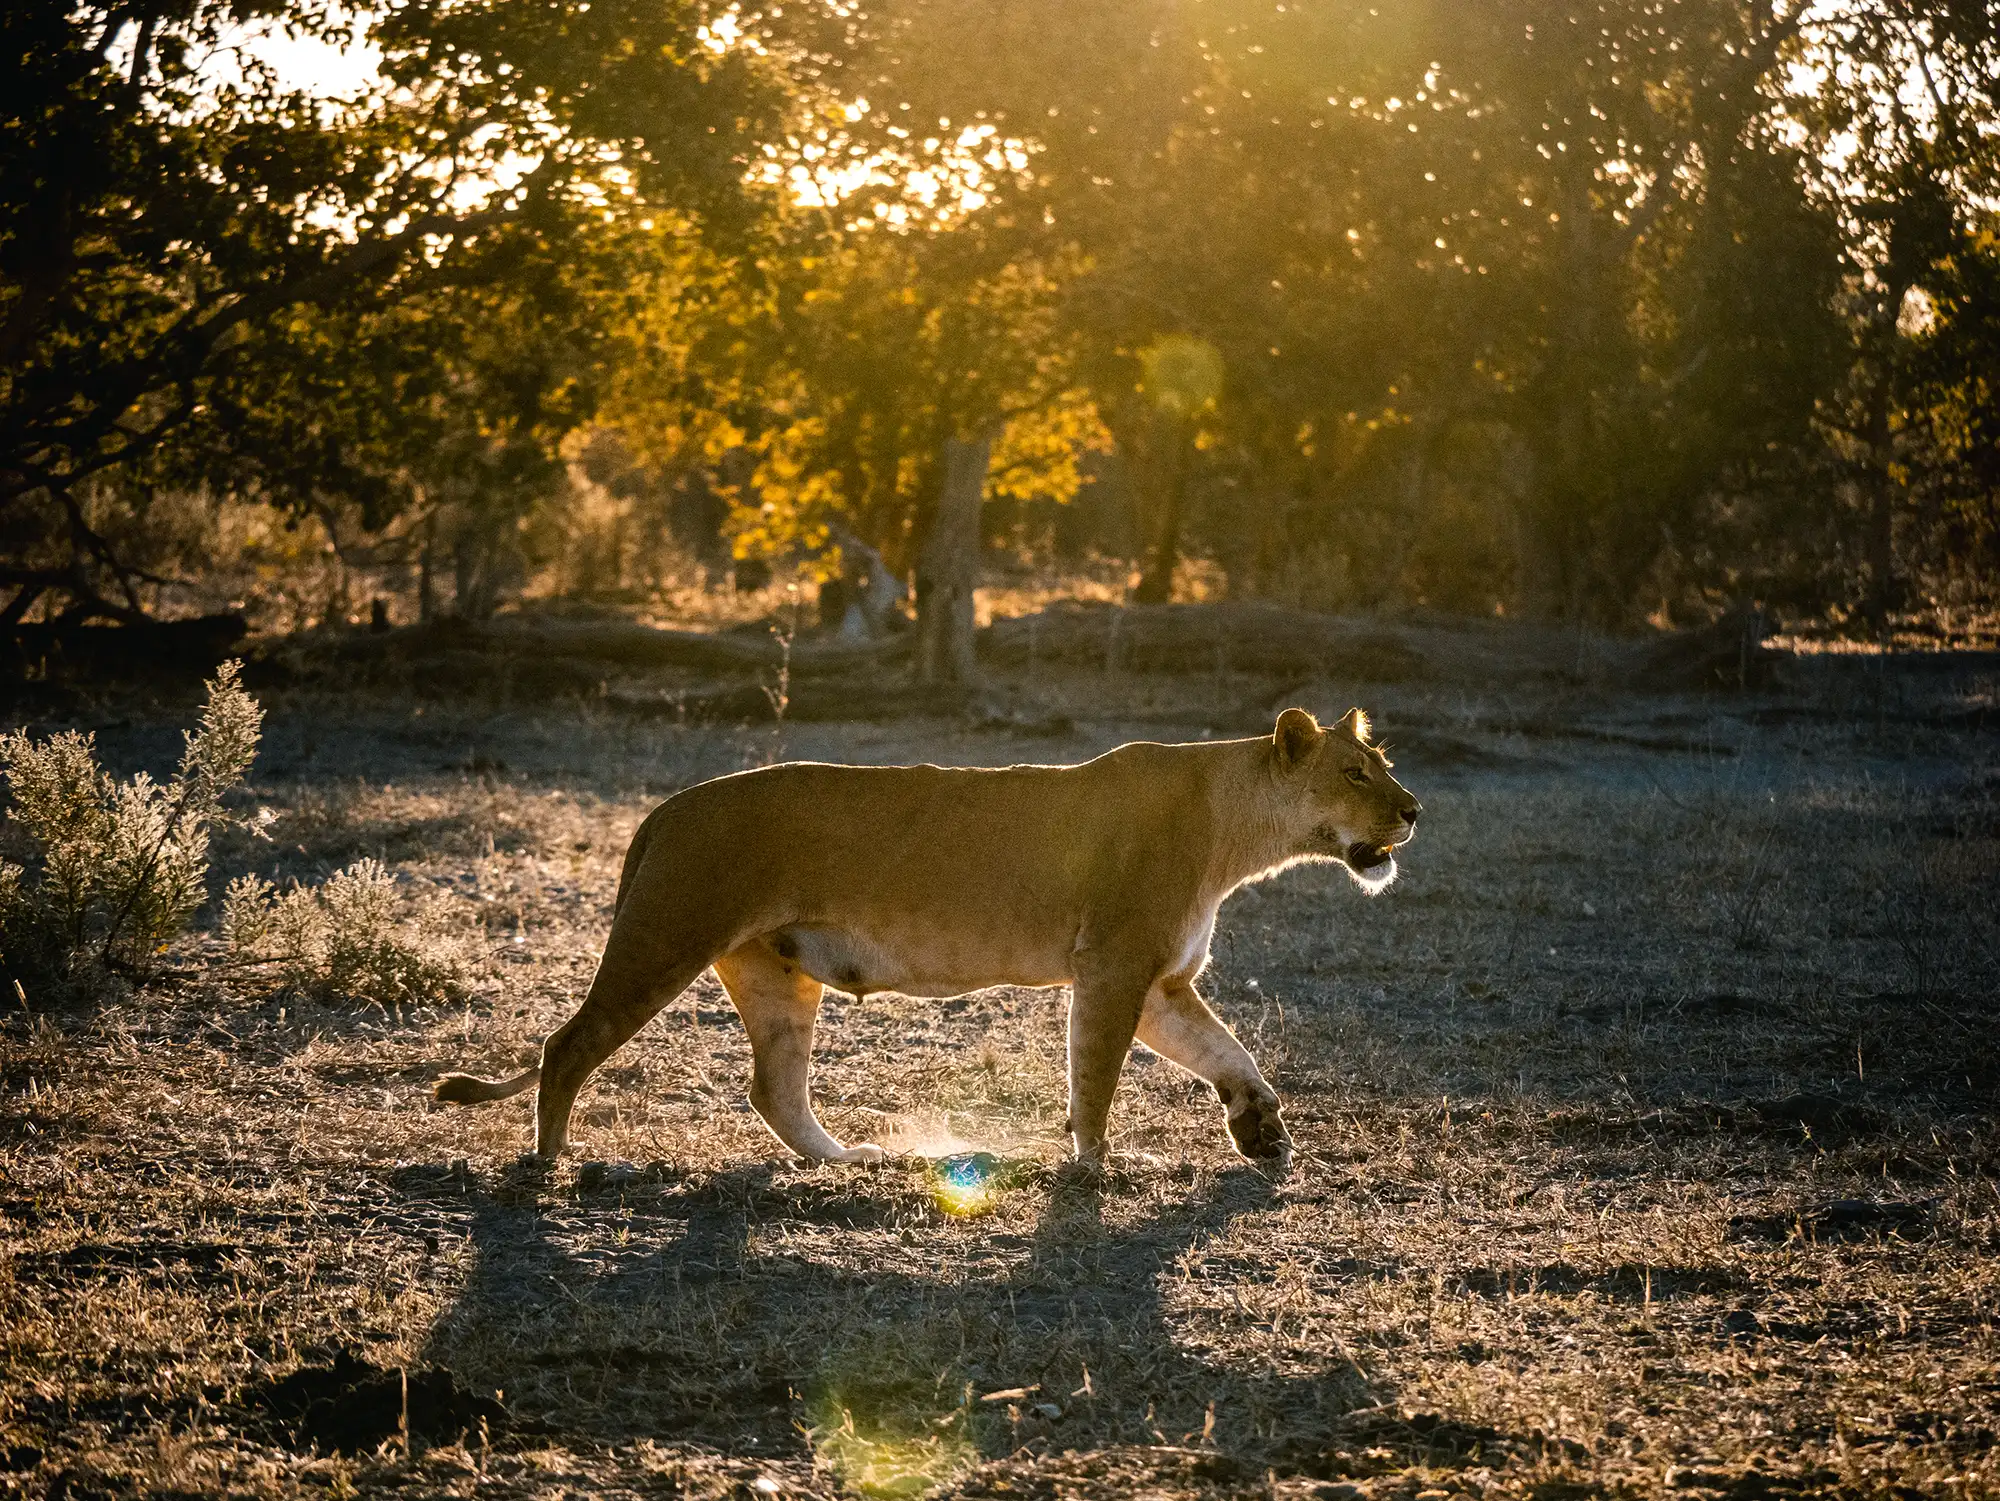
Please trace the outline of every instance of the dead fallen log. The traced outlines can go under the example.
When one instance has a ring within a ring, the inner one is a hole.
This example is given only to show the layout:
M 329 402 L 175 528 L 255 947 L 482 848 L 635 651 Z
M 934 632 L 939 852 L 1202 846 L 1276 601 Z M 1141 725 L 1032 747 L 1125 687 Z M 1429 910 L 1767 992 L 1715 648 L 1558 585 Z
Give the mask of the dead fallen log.
M 910 652 L 908 637 L 895 636 L 879 640 L 795 639 L 788 647 L 767 629 L 711 633 L 651 627 L 629 622 L 502 620 L 480 623 L 442 621 L 383 633 L 343 638 L 333 649 L 343 660 L 421 661 L 468 653 L 483 653 L 499 657 L 558 659 L 635 670 L 670 668 L 715 674 L 762 670 L 775 672 L 788 663 L 794 674 L 823 673 L 896 660 Z
M 1748 603 L 1736 606 L 1707 627 L 1672 633 L 1642 646 L 1627 679 L 1632 687 L 1662 692 L 1743 691 L 1771 686 L 1780 654 L 1762 644 L 1767 625 L 1762 610 Z
M 301 640 L 270 653 L 272 670 L 287 666 L 294 676 L 324 677 L 332 663 L 345 676 L 437 695 L 476 694 L 506 698 L 611 698 L 638 711 L 714 721 L 769 720 L 773 694 L 790 696 L 784 718 L 867 719 L 936 711 L 949 697 L 911 684 L 912 638 L 906 634 L 875 640 L 808 638 L 786 644 L 766 629 L 705 633 L 618 622 L 505 618 L 483 623 L 444 621 L 392 631 Z M 1032 672 L 1037 666 L 1202 677 L 1239 674 L 1313 681 L 1390 682 L 1422 676 L 1431 666 L 1417 649 L 1380 627 L 1261 604 L 1133 607 L 1061 605 L 1033 616 L 997 621 L 979 634 L 978 655 L 988 669 Z
M 781 719 L 793 722 L 868 722 L 929 715 L 961 715 L 975 704 L 975 694 L 952 687 L 925 687 L 899 673 L 883 678 L 806 679 L 794 682 L 784 695 L 768 679 L 676 692 L 649 693 L 615 688 L 607 697 L 608 706 L 630 713 L 710 724 L 776 723 Z
M 126 679 L 164 674 L 169 676 L 198 675 L 212 671 L 244 638 L 249 630 L 244 615 L 222 613 L 192 618 L 161 621 L 143 620 L 117 625 L 16 624 L 0 635 L 0 670 L 11 676 Z
M 1428 667 L 1420 652 L 1386 632 L 1339 618 L 1249 602 L 1207 605 L 1058 605 L 1033 615 L 997 621 L 980 634 L 980 656 L 990 663 L 1018 668 L 1047 663 L 1134 672 L 1189 675 L 1237 672 L 1381 682 L 1406 681 L 1423 675 Z

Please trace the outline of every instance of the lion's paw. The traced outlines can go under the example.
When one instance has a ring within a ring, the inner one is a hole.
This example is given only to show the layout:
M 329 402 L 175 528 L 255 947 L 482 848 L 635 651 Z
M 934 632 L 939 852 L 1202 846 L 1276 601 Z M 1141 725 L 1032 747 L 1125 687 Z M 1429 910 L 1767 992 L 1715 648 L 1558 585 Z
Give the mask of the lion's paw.
M 1245 1158 L 1262 1161 L 1290 1159 L 1294 1146 L 1282 1120 L 1281 1110 L 1275 1095 L 1267 1089 L 1256 1094 L 1246 1089 L 1226 1098 L 1228 1128 L 1238 1151 Z
M 848 1163 L 871 1166 L 879 1164 L 884 1161 L 888 1154 L 885 1149 L 875 1143 L 859 1143 L 846 1148 L 842 1157 L 836 1160 Z

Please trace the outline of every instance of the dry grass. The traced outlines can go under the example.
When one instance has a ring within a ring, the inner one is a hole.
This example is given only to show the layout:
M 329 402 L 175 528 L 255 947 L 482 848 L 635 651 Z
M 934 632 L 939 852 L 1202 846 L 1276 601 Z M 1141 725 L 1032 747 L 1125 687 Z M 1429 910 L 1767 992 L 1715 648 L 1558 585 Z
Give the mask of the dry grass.
M 1061 1168 L 1061 993 L 999 990 L 941 1004 L 828 998 L 817 1083 L 829 1128 L 933 1154 L 983 1148 L 1017 1164 L 977 1218 L 950 1214 L 920 1161 L 870 1171 L 790 1165 L 743 1102 L 748 1050 L 724 998 L 708 979 L 610 1063 L 580 1103 L 576 1156 L 547 1174 L 522 1165 L 527 1101 L 460 1113 L 426 1103 L 436 1071 L 526 1060 L 586 985 L 627 834 L 665 790 L 772 754 L 975 761 L 1075 758 L 1132 733 L 1114 719 L 1033 744 L 921 722 L 744 733 L 359 701 L 274 701 L 256 795 L 281 812 L 276 845 L 226 849 L 218 874 L 321 875 L 365 855 L 450 898 L 479 977 L 466 1007 L 401 1013 L 300 1003 L 187 954 L 178 984 L 83 1011 L 0 1021 L 0 1486 L 32 1494 L 914 1494 L 936 1484 L 965 1495 L 1979 1495 L 2000 1492 L 1994 994 L 2000 971 L 2000 779 L 1991 732 L 1950 726 L 1992 683 L 1924 680 L 1884 713 L 1814 679 L 1748 707 L 1590 697 L 1568 689 L 1369 693 L 1428 812 L 1400 885 L 1368 902 L 1333 871 L 1297 871 L 1226 908 L 1208 989 L 1274 1074 L 1303 1152 L 1289 1177 L 1267 1180 L 1229 1155 L 1215 1103 L 1158 1060 L 1134 1059 L 1115 1116 L 1122 1166 L 1099 1186 Z M 340 1404 L 286 1405 L 345 1349 L 388 1375 Z M 1173 685 L 1074 683 L 1047 694 L 1158 720 Z M 173 718 L 129 711 L 100 737 L 108 754 L 143 761 Z

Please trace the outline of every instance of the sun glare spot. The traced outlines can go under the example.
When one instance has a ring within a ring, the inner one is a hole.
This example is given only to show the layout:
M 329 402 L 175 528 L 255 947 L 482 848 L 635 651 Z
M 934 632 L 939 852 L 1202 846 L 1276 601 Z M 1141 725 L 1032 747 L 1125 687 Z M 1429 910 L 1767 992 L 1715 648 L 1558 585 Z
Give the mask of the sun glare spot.
M 997 1204 L 1000 1194 L 1000 1177 L 1004 1164 L 991 1153 L 971 1152 L 940 1159 L 929 1166 L 928 1177 L 933 1200 L 941 1211 L 954 1218 L 973 1218 L 988 1212 Z
M 743 37 L 738 12 L 732 9 L 697 28 L 697 37 L 711 52 L 725 53 Z
M 1212 406 L 1220 396 L 1224 374 L 1222 356 L 1209 341 L 1191 335 L 1174 334 L 1159 338 L 1139 353 L 1143 372 L 1142 388 L 1157 407 L 1181 418 L 1190 417 Z

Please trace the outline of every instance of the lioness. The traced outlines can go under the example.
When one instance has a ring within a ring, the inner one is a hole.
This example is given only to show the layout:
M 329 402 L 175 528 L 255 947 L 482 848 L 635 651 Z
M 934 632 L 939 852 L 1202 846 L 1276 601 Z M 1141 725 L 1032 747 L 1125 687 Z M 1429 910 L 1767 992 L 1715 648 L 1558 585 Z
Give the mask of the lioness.
M 1134 1038 L 1215 1087 L 1237 1150 L 1249 1158 L 1286 1158 L 1292 1149 L 1276 1097 L 1248 1052 L 1196 993 L 1220 903 L 1237 887 L 1304 860 L 1338 860 L 1372 893 L 1395 878 L 1394 850 L 1412 838 L 1420 804 L 1394 777 L 1358 708 L 1329 730 L 1297 707 L 1283 712 L 1271 737 L 1192 744 L 1129 743 L 1082 765 L 966 769 L 786 764 L 725 776 L 675 795 L 652 812 L 635 835 L 624 863 L 611 934 L 581 1010 L 546 1040 L 540 1067 L 500 1083 L 453 1074 L 437 1081 L 436 1098 L 463 1104 L 505 1098 L 539 1083 L 536 1152 L 548 1158 L 562 1150 L 575 1097 L 590 1073 L 712 964 L 746 1026 L 754 1056 L 750 1101 L 781 1143 L 807 1159 L 873 1163 L 885 1154 L 873 1143 L 845 1146 L 822 1129 L 809 1101 L 809 1055 L 822 988 L 940 998 L 999 984 L 1072 986 L 1068 1031 L 1069 1129 L 1079 1159 L 1102 1161 L 1114 1085 Z

